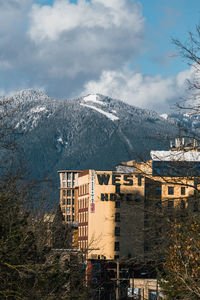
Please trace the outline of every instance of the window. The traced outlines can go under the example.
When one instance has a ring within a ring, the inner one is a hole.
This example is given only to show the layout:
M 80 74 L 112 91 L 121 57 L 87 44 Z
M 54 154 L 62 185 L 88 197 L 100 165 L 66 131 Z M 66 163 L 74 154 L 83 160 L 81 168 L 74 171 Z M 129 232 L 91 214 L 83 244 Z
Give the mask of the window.
M 64 189 L 63 191 L 63 196 L 67 195 L 66 194 L 66 191 Z
M 141 300 L 141 289 L 139 288 L 134 288 L 133 291 L 134 295 L 134 299 Z
M 119 208 L 120 206 L 120 201 L 116 201 L 115 204 L 115 208 Z
M 71 197 L 71 190 L 67 190 L 67 196 L 70 197 Z
M 168 208 L 173 208 L 174 205 L 174 201 L 172 200 L 168 200 Z
M 63 207 L 62 210 L 63 213 L 65 213 L 65 207 Z
M 74 197 L 72 200 L 72 204 L 74 205 Z
M 138 176 L 138 186 L 141 186 L 142 184 L 142 177 L 140 176 Z
M 72 217 L 72 221 L 74 221 L 74 214 Z
M 154 300 L 158 299 L 159 300 L 163 299 L 163 294 L 162 293 L 155 290 L 149 290 L 149 300 Z
M 181 195 L 185 195 L 185 187 L 181 187 Z
M 71 198 L 67 198 L 67 205 L 71 205 Z
M 193 205 L 193 211 L 196 212 L 199 210 L 198 207 L 198 202 L 196 200 Z
M 67 207 L 67 213 L 70 214 L 71 212 L 71 207 Z
M 115 222 L 120 222 L 120 213 L 115 213 Z
M 115 236 L 120 236 L 120 227 L 115 227 Z
M 181 206 L 180 204 L 181 209 L 185 209 L 185 201 L 183 200 L 181 200 Z
M 72 190 L 72 195 L 74 198 L 74 190 Z
M 67 187 L 66 182 L 67 181 L 63 181 L 63 188 L 66 188 Z
M 156 195 L 161 195 L 161 185 L 157 186 L 156 185 L 155 191 Z
M 174 195 L 174 187 L 170 187 L 169 185 L 168 190 L 168 195 Z
M 63 205 L 65 205 L 65 199 L 63 199 L 62 202 Z
M 67 180 L 71 180 L 71 173 L 67 173 Z
M 115 242 L 114 249 L 115 251 L 119 251 L 120 249 L 120 243 L 119 242 Z
M 67 221 L 71 221 L 71 216 L 69 215 L 67 215 Z
M 67 187 L 71 187 L 71 182 L 67 182 Z
M 74 213 L 74 207 L 72 207 L 72 213 Z

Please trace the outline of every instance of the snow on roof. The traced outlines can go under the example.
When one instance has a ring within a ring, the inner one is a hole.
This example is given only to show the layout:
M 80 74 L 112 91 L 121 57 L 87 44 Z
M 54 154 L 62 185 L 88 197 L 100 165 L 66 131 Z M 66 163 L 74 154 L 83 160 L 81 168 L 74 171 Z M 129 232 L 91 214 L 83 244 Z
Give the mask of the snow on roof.
M 150 154 L 153 161 L 191 161 L 195 162 L 200 161 L 200 152 L 194 152 L 190 151 L 186 152 L 182 151 L 151 151 Z
M 81 103 L 80 104 L 80 105 L 93 109 L 102 114 L 105 115 L 105 116 L 113 121 L 120 119 L 118 117 L 110 113 L 106 112 L 101 109 L 94 107 L 94 106 Z
M 94 94 L 91 94 L 87 96 L 82 99 L 86 102 L 92 102 L 102 105 L 106 105 L 106 103 L 105 103 L 100 100 L 99 101 L 100 97 L 98 95 Z

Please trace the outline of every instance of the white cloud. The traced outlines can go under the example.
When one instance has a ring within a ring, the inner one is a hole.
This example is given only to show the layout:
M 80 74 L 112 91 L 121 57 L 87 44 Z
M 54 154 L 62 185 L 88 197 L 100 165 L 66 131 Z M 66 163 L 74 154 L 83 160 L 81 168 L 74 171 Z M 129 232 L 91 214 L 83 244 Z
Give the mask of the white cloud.
M 145 23 L 141 6 L 136 0 L 93 0 L 89 2 L 85 0 L 78 0 L 78 4 L 73 4 L 66 0 L 55 0 L 53 6 L 34 4 L 34 0 L 0 0 L 0 95 L 26 88 L 43 87 L 50 96 L 69 98 L 75 96 L 79 96 L 81 92 L 85 94 L 97 92 L 120 99 L 139 106 L 150 107 L 161 112 L 168 109 L 168 104 L 183 94 L 185 78 L 190 77 L 191 69 L 180 73 L 175 77 L 164 78 L 158 75 L 154 77 L 143 75 L 130 70 L 124 66 L 129 66 L 144 50 L 145 36 L 144 38 Z
M 194 70 L 191 67 L 191 69 L 180 72 L 177 76 L 165 78 L 161 77 L 160 75 L 156 76 L 145 76 L 140 73 L 136 73 L 133 71 L 126 69 L 122 71 L 103 71 L 99 79 L 95 81 L 93 80 L 88 82 L 85 86 L 85 88 L 82 94 L 97 93 L 108 95 L 115 98 L 121 99 L 126 102 L 130 104 L 135 105 L 141 107 L 154 109 L 159 112 L 168 111 L 170 103 L 184 95 L 186 90 L 186 79 L 191 79 Z
M 106 30 L 111 29 L 114 31 L 119 30 L 121 31 L 126 28 L 132 31 L 133 35 L 141 34 L 144 26 L 144 18 L 142 17 L 141 6 L 133 1 L 127 0 L 92 0 L 90 3 L 84 0 L 79 0 L 77 5 L 65 0 L 57 0 L 52 7 L 50 6 L 44 6 L 34 5 L 31 14 L 30 13 L 32 24 L 30 30 L 30 35 L 35 42 L 38 42 L 46 38 L 53 40 L 58 39 L 60 34 L 64 32 L 69 32 L 78 28 L 87 29 L 85 30 L 97 28 L 101 30 L 105 30 L 105 36 L 106 34 Z

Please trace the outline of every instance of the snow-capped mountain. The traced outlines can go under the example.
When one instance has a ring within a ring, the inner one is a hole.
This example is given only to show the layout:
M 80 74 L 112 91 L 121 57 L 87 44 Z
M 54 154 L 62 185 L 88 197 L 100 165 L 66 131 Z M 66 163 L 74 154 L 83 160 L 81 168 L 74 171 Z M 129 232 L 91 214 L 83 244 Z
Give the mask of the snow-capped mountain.
M 196 113 L 180 111 L 179 113 L 175 113 L 165 114 L 159 115 L 163 118 L 169 122 L 176 124 L 176 125 L 179 129 L 181 135 L 182 134 L 184 137 L 184 134 L 190 132 L 191 136 L 197 136 L 198 138 L 200 131 L 200 114 L 198 113 Z
M 167 149 L 169 144 L 167 138 L 175 135 L 176 129 L 176 125 L 154 112 L 129 105 L 119 100 L 113 99 L 99 94 L 93 95 L 89 95 L 70 100 L 64 99 L 52 99 L 42 92 L 33 89 L 22 91 L 11 97 L 7 98 L 17 108 L 12 120 L 12 124 L 18 134 L 17 140 L 28 166 L 31 171 L 34 178 L 41 178 L 48 176 L 55 179 L 57 175 L 57 170 L 66 169 L 85 169 L 89 168 L 100 169 L 113 169 L 116 164 L 122 161 L 141 158 L 147 158 L 150 150 Z

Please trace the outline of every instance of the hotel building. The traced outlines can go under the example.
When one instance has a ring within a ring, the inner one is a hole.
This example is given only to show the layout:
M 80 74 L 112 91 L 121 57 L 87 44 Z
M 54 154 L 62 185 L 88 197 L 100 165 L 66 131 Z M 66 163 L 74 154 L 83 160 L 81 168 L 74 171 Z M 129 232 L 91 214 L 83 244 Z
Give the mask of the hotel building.
M 65 217 L 66 222 L 77 222 L 78 226 L 78 247 L 84 251 L 87 259 L 105 259 L 110 260 L 118 258 L 136 258 L 140 260 L 144 257 L 145 253 L 148 249 L 144 232 L 149 216 L 145 209 L 150 207 L 153 216 L 155 210 L 159 207 L 173 208 L 174 207 L 182 209 L 189 208 L 193 210 L 199 210 L 198 203 L 195 199 L 194 195 L 199 188 L 198 178 L 200 177 L 200 152 L 190 149 L 184 150 L 173 146 L 169 151 L 151 151 L 151 160 L 146 162 L 138 163 L 134 161 L 125 162 L 118 165 L 115 171 L 99 171 L 93 170 L 77 171 L 73 170 L 59 171 L 60 179 L 60 205 Z

